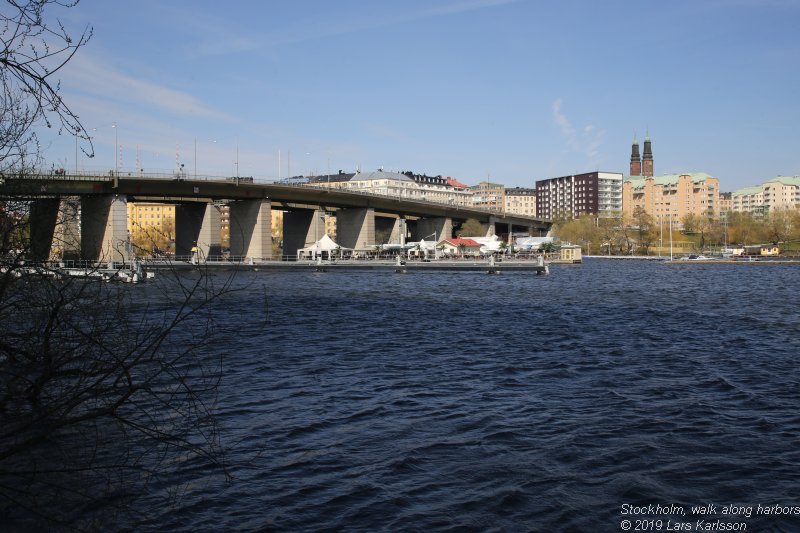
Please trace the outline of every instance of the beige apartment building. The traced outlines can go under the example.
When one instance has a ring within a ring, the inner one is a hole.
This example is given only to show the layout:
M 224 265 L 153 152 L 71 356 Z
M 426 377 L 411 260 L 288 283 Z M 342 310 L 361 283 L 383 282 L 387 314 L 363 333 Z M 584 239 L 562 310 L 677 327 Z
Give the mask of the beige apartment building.
M 505 188 L 502 184 L 485 181 L 470 187 L 471 196 L 475 207 L 500 211 L 504 211 L 505 192 Z
M 765 182 L 761 186 L 742 188 L 732 193 L 732 211 L 747 212 L 757 215 L 762 215 L 776 209 L 795 209 L 800 207 L 800 176 L 779 176 Z
M 685 173 L 652 177 L 638 176 L 627 176 L 623 184 L 623 213 L 628 216 L 632 215 L 638 206 L 653 217 L 657 223 L 666 222 L 678 227 L 682 226 L 682 218 L 688 214 L 705 215 L 718 219 L 720 211 L 720 203 L 719 180 L 705 173 Z
M 506 188 L 504 196 L 505 200 L 505 212 L 508 213 L 534 217 L 536 214 L 536 188 L 526 188 L 516 187 L 514 188 Z

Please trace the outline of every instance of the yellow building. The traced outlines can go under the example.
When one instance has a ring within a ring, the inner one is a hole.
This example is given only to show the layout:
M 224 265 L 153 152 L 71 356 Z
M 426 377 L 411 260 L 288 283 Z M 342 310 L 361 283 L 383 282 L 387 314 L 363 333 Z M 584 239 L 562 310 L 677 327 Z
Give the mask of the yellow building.
M 653 217 L 657 223 L 668 223 L 672 222 L 673 226 L 681 227 L 683 217 L 690 214 L 719 218 L 720 208 L 719 180 L 705 173 L 688 173 L 653 177 L 629 176 L 624 179 L 623 188 L 623 214 L 631 217 L 636 209 L 640 208 Z
M 505 188 L 505 212 L 508 213 L 534 217 L 536 214 L 536 188 L 525 188 L 515 187 L 515 188 Z
M 581 247 L 577 245 L 562 245 L 560 249 L 560 261 L 570 263 L 582 263 L 582 258 Z
M 127 204 L 128 218 L 128 229 L 132 242 L 143 252 L 149 252 L 154 249 L 167 250 L 174 246 L 175 232 L 175 205 L 156 203 L 129 203 Z

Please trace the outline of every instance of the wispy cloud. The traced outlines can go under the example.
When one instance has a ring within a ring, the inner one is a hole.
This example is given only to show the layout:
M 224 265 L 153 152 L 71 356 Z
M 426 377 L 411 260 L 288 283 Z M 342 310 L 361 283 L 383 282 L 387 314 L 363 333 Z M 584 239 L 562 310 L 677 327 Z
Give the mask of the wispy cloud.
M 577 150 L 578 146 L 575 128 L 572 125 L 567 117 L 561 112 L 562 101 L 559 97 L 552 105 L 553 118 L 556 125 L 557 125 L 571 150 Z
M 605 131 L 599 130 L 592 124 L 588 124 L 580 128 L 580 134 L 562 110 L 563 102 L 561 97 L 552 103 L 552 107 L 553 121 L 558 128 L 566 144 L 567 151 L 573 153 L 578 153 L 584 156 L 586 160 L 585 163 L 593 166 L 598 163 L 598 159 L 605 134 Z
M 196 35 L 202 35 L 206 37 L 202 42 L 196 43 L 192 46 L 192 52 L 204 56 L 217 56 L 259 50 L 265 50 L 280 45 L 301 43 L 403 24 L 433 18 L 442 17 L 519 2 L 520 0 L 461 0 L 412 11 L 404 11 L 385 14 L 371 14 L 362 12 L 350 15 L 346 23 L 332 21 L 328 19 L 304 20 L 281 30 L 265 34 L 248 34 L 242 28 L 230 29 L 221 26 L 218 19 L 206 18 L 198 18 L 194 12 L 184 17 L 194 26 Z
M 74 57 L 70 64 L 69 70 L 65 71 L 62 80 L 67 87 L 80 87 L 81 92 L 91 95 L 99 99 L 113 101 L 118 103 L 143 105 L 176 115 L 227 121 L 234 121 L 229 115 L 204 103 L 191 94 L 164 86 L 151 81 L 136 78 L 118 71 L 110 64 L 84 53 Z

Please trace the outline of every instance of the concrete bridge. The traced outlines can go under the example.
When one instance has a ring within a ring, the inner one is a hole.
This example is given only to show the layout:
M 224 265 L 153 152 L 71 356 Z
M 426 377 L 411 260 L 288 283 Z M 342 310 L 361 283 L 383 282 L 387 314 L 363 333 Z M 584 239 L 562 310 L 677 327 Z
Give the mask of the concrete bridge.
M 321 212 L 334 213 L 337 219 L 337 242 L 345 248 L 367 249 L 375 243 L 375 225 L 391 230 L 390 243 L 404 244 L 406 239 L 418 240 L 432 236 L 452 236 L 454 225 L 471 218 L 487 224 L 490 232 L 511 233 L 516 231 L 538 236 L 550 229 L 551 221 L 483 209 L 319 187 L 302 186 L 271 182 L 256 182 L 251 178 L 185 178 L 181 175 L 114 175 L 66 175 L 40 174 L 21 177 L 5 177 L 0 184 L 0 199 L 31 201 L 31 231 L 34 257 L 48 258 L 54 242 L 61 243 L 62 248 L 80 250 L 81 259 L 99 261 L 128 259 L 127 202 L 162 202 L 176 205 L 176 254 L 185 256 L 194 245 L 199 246 L 204 257 L 220 255 L 221 205 L 229 205 L 230 255 L 257 260 L 272 259 L 271 209 L 284 210 L 284 249 L 290 252 L 309 245 L 325 233 Z

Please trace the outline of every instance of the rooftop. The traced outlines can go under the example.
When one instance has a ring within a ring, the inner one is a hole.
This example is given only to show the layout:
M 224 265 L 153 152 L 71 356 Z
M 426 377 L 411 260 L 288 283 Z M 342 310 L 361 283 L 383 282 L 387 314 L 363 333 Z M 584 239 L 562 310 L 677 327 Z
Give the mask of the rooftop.
M 643 188 L 647 179 L 651 179 L 655 185 L 670 185 L 677 184 L 681 176 L 690 176 L 693 183 L 700 183 L 708 179 L 717 179 L 703 172 L 698 172 L 696 173 L 689 173 L 671 174 L 651 177 L 643 176 L 624 176 L 624 182 L 630 182 L 634 189 Z

